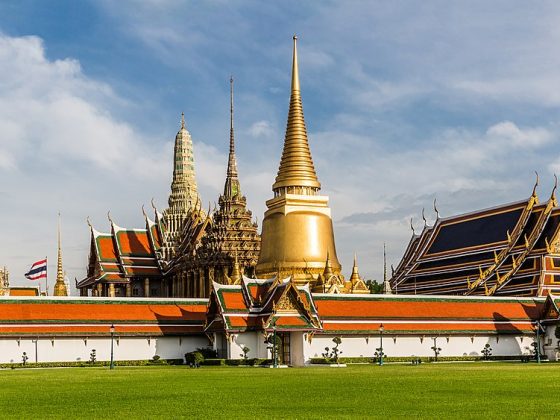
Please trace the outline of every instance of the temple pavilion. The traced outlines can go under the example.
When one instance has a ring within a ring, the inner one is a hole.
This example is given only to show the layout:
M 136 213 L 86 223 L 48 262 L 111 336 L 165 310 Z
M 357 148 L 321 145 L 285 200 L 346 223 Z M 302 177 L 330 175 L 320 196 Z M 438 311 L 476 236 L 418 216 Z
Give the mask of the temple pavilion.
M 425 225 L 421 232 L 413 234 L 402 259 L 394 271 L 390 280 L 392 291 L 397 294 L 429 294 L 507 296 L 543 296 L 560 293 L 560 210 L 556 196 L 556 183 L 549 198 L 541 203 L 537 194 L 538 177 L 530 197 L 524 200 L 470 213 L 444 218 L 438 218 L 433 226 Z

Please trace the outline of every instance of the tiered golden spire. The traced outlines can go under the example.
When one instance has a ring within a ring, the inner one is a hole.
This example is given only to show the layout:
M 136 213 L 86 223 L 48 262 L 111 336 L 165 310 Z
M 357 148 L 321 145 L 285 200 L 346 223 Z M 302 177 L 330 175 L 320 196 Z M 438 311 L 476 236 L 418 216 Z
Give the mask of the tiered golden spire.
M 64 281 L 64 276 L 62 256 L 61 243 L 60 215 L 60 212 L 58 215 L 58 242 L 57 265 L 57 273 L 56 282 L 54 287 L 54 291 L 53 296 L 68 296 L 68 292 L 67 287 Z
M 235 152 L 234 130 L 233 119 L 233 76 L 230 79 L 230 134 L 229 153 L 226 180 L 224 190 L 224 196 L 231 197 L 240 194 L 240 186 L 238 178 L 237 166 Z
M 361 280 L 361 278 L 359 274 L 357 262 L 357 256 L 355 253 L 354 256 L 352 271 L 350 278 L 350 282 L 354 283 L 360 280 Z
M 290 105 L 285 138 L 283 152 L 277 176 L 273 188 L 276 193 L 289 192 L 294 188 L 294 192 L 299 194 L 314 195 L 320 188 L 320 184 L 317 177 L 308 143 L 306 128 L 304 118 L 300 89 L 297 50 L 297 37 L 293 36 L 293 60 Z

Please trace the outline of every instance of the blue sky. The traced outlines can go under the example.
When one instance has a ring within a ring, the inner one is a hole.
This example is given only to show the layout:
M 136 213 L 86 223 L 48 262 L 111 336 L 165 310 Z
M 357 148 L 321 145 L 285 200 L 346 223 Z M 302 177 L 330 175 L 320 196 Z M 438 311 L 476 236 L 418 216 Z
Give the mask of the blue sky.
M 89 248 L 89 234 L 85 220 L 88 215 L 98 230 L 108 230 L 107 210 L 120 226 L 143 227 L 141 207 L 153 198 L 161 209 L 165 206 L 171 178 L 172 144 L 183 110 L 194 142 L 198 182 L 203 201 L 216 201 L 224 180 L 228 134 L 228 80 L 231 73 L 235 77 L 236 137 L 242 189 L 255 216 L 261 221 L 280 159 L 289 97 L 292 34 L 299 34 L 300 73 L 305 114 L 312 151 L 324 194 L 330 196 L 339 257 L 348 275 L 355 251 L 365 278 L 382 278 L 382 243 L 387 242 L 389 262 L 396 265 L 410 237 L 409 219 L 413 216 L 417 230 L 422 227 L 421 212 L 425 206 L 429 224 L 433 222 L 432 200 L 437 197 L 442 217 L 525 198 L 531 193 L 535 169 L 541 174 L 540 198 L 549 198 L 554 173 L 560 167 L 559 128 L 560 90 L 560 4 L 540 1 L 539 8 L 522 1 L 419 2 L 397 1 L 300 2 L 216 1 L 5 1 L 0 5 L 0 217 L 4 221 L 0 241 L 0 264 L 9 267 L 13 284 L 27 284 L 22 275 L 33 260 L 48 254 L 52 274 L 56 264 L 56 212 L 62 212 L 64 262 L 69 278 L 84 278 Z

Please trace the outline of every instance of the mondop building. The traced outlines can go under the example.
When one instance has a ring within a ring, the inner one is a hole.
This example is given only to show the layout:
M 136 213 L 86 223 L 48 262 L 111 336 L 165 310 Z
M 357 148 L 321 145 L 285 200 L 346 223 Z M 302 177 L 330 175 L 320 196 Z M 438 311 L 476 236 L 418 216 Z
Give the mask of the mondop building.
M 268 202 L 260 236 L 238 181 L 233 132 L 233 84 L 232 91 L 229 155 L 225 185 L 216 210 L 203 210 L 196 186 L 192 143 L 183 119 L 176 141 L 172 189 L 168 209 L 151 218 L 145 213 L 144 229 L 124 229 L 111 222 L 111 231 L 103 234 L 91 227 L 91 248 L 86 277 L 78 285 L 81 297 L 0 297 L 0 363 L 19 363 L 25 351 L 31 361 L 87 361 L 94 349 L 98 360 L 108 360 L 113 342 L 115 360 L 145 360 L 157 355 L 165 359 L 182 359 L 185 353 L 200 348 L 213 348 L 221 358 L 271 358 L 271 337 L 278 337 L 280 362 L 302 367 L 334 346 L 335 337 L 343 357 L 372 358 L 381 347 L 388 357 L 481 356 L 483 348 L 491 348 L 493 356 L 519 357 L 536 351 L 555 360 L 558 344 L 554 334 L 560 322 L 559 300 L 552 294 L 557 255 L 556 197 L 539 206 L 535 195 L 525 202 L 451 219 L 442 219 L 413 239 L 391 282 L 397 294 L 371 295 L 360 276 L 356 260 L 349 278 L 344 277 L 337 257 L 328 197 L 322 196 L 307 137 L 299 80 L 296 41 L 294 36 L 291 94 L 284 146 L 272 197 Z M 530 286 L 543 267 L 551 271 L 537 287 Z M 447 292 L 451 295 L 430 296 L 416 294 Z

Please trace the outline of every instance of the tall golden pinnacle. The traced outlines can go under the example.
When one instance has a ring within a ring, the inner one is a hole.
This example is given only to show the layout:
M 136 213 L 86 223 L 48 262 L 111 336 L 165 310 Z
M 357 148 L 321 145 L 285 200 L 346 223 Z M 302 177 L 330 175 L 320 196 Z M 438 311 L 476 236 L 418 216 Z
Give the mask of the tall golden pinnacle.
M 284 146 L 278 174 L 273 185 L 274 197 L 266 202 L 267 208 L 263 219 L 259 259 L 255 270 L 257 276 L 270 277 L 277 276 L 281 278 L 289 275 L 299 285 L 309 284 L 313 288 L 322 282 L 321 277 L 325 272 L 325 264 L 328 265 L 327 273 L 340 274 L 341 266 L 337 258 L 331 215 L 327 196 L 319 195 L 320 184 L 317 178 L 309 146 L 303 113 L 302 101 L 300 91 L 296 37 L 294 36 L 292 74 L 290 102 Z M 327 252 L 329 257 L 326 264 L 324 259 Z
M 60 216 L 60 212 L 58 215 L 58 242 L 57 265 L 57 273 L 56 282 L 54 287 L 54 291 L 53 296 L 68 296 L 68 291 L 66 285 L 64 281 L 64 275 L 62 258 L 61 241 Z
M 297 49 L 297 36 L 293 36 L 293 57 L 291 91 L 290 103 L 283 151 L 277 176 L 272 189 L 277 193 L 288 193 L 295 192 L 298 187 L 301 187 L 299 193 L 303 193 L 307 195 L 314 195 L 321 187 L 316 174 L 309 146 L 303 110 L 300 88 Z

